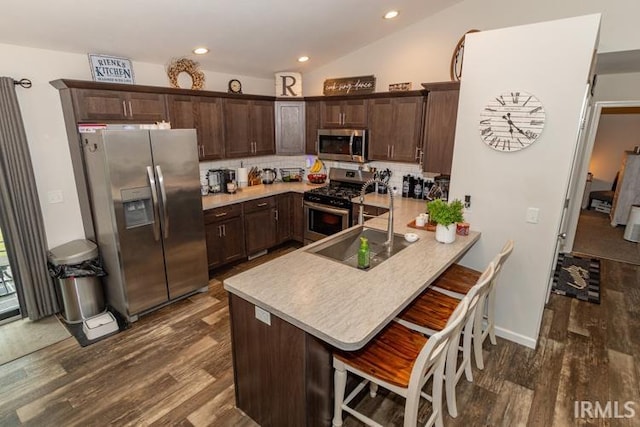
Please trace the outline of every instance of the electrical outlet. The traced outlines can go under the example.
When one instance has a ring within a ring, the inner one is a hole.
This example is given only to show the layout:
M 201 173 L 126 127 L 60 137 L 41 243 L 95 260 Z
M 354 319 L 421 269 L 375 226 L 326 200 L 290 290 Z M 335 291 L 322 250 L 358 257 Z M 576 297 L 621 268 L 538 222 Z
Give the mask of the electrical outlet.
M 270 313 L 267 311 L 257 306 L 255 306 L 255 317 L 262 322 L 270 326 L 271 325 L 270 318 Z
M 468 210 L 470 210 L 471 204 L 471 196 L 469 195 L 465 195 L 464 198 L 464 208 Z
M 63 201 L 63 194 L 61 190 L 55 190 L 47 192 L 47 196 L 48 202 L 51 204 L 62 203 Z

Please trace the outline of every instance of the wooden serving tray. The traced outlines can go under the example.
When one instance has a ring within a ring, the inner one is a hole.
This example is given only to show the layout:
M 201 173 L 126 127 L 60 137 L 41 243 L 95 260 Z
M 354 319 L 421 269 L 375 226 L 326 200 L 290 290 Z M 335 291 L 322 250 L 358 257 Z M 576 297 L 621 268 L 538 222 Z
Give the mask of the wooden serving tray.
M 421 230 L 431 231 L 435 231 L 436 227 L 435 225 L 432 225 L 428 223 L 424 226 L 417 226 L 416 223 L 415 219 L 406 225 L 408 226 L 408 227 Z

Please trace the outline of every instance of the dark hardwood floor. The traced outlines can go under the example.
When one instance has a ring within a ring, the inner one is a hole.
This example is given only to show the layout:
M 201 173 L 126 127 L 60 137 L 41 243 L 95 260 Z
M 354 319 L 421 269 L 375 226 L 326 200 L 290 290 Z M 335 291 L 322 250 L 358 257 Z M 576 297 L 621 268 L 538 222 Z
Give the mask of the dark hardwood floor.
M 0 426 L 33 425 L 59 426 L 118 425 L 255 426 L 254 422 L 235 409 L 227 301 L 227 296 L 221 285 L 223 279 L 293 249 L 286 246 L 263 257 L 223 270 L 211 281 L 209 293 L 196 295 L 143 317 L 129 329 L 83 349 L 71 338 L 19 359 L 0 366 Z M 538 349 L 532 350 L 498 338 L 498 346 L 485 345 L 486 366 L 484 371 L 474 370 L 474 384 L 461 379 L 458 389 L 459 418 L 445 416 L 445 424 L 453 426 L 507 426 L 640 425 L 640 266 L 602 261 L 603 303 L 598 305 L 554 295 L 545 311 Z M 402 426 L 403 399 L 381 390 L 376 398 L 363 397 L 358 406 L 384 425 Z M 618 414 L 624 414 L 623 402 L 634 401 L 635 419 L 574 419 L 575 400 L 605 403 L 610 400 L 620 402 Z M 344 426 L 362 425 L 351 417 L 346 417 Z M 422 412 L 423 419 L 431 411 L 426 403 Z

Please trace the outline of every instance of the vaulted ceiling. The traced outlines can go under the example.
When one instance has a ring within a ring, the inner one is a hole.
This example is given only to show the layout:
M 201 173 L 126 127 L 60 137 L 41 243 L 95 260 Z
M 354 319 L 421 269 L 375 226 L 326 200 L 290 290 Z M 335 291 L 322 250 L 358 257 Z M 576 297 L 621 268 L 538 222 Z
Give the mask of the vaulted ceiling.
M 4 8 L 0 14 L 0 43 L 80 53 L 96 53 L 126 57 L 136 61 L 165 64 L 178 57 L 196 57 L 191 50 L 198 46 L 206 46 L 211 52 L 196 58 L 203 69 L 269 78 L 276 72 L 285 70 L 307 72 L 423 19 L 460 1 L 456 0 L 184 0 L 116 0 L 83 2 L 75 0 L 22 0 Z M 399 17 L 387 21 L 381 17 L 390 9 L 400 10 Z M 312 58 L 303 64 L 296 61 L 302 54 Z

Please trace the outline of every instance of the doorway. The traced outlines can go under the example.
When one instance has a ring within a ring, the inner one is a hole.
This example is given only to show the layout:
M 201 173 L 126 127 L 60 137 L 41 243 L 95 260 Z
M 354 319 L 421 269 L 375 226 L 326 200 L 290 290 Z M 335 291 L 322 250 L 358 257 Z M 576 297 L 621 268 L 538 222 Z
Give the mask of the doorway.
M 8 320 L 14 318 L 18 319 L 20 314 L 18 298 L 15 284 L 8 257 L 6 245 L 1 228 L 0 230 L 0 323 L 3 323 Z
M 595 103 L 592 113 L 583 156 L 579 163 L 580 175 L 585 178 L 571 196 L 583 203 L 576 203 L 573 210 L 569 212 L 567 235 L 563 252 L 608 259 L 640 265 L 640 251 L 637 244 L 623 239 L 624 226 L 612 227 L 609 220 L 610 205 L 607 201 L 591 203 L 589 194 L 594 191 L 614 191 L 616 174 L 620 167 L 625 150 L 633 150 L 638 143 L 637 136 L 640 131 L 640 101 L 602 101 Z M 591 180 L 587 179 L 588 174 L 592 174 Z

